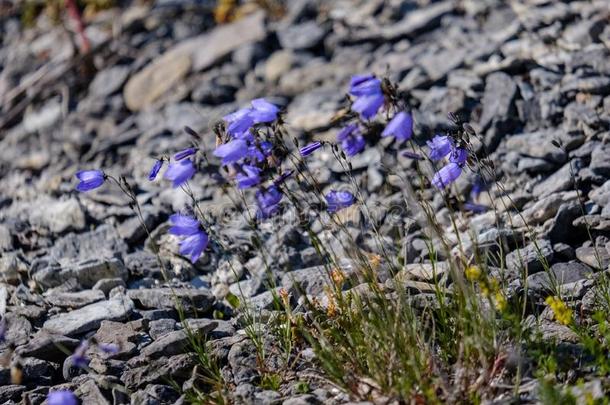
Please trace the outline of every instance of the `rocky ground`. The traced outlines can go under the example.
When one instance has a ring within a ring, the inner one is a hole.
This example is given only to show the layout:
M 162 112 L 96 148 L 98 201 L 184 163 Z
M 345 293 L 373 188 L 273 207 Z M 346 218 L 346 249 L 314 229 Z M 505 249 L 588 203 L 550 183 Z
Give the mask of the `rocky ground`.
M 317 139 L 333 141 L 337 131 L 328 124 L 344 103 L 350 76 L 369 72 L 388 77 L 410 95 L 418 142 L 447 126 L 447 112 L 455 112 L 473 123 L 506 189 L 492 189 L 492 196 L 509 195 L 523 215 L 499 208 L 501 218 L 524 235 L 525 223 L 534 229 L 540 248 L 574 308 L 582 312 L 592 303 L 594 278 L 610 266 L 610 9 L 607 1 L 502 0 L 384 1 L 378 0 L 290 1 L 284 9 L 249 5 L 231 22 L 216 24 L 213 12 L 217 2 L 184 0 L 128 3 L 87 15 L 84 33 L 90 43 L 90 54 L 83 56 L 73 20 L 65 16 L 58 25 L 42 12 L 28 28 L 22 24 L 22 4 L 8 0 L 0 7 L 0 309 L 7 333 L 0 345 L 0 403 L 43 403 L 51 386 L 72 389 L 84 404 L 125 403 L 175 403 L 181 395 L 171 384 L 187 389 L 194 384 L 193 370 L 197 362 L 175 308 L 172 290 L 183 301 L 190 327 L 207 335 L 235 403 L 348 403 L 350 397 L 325 380 L 309 349 L 303 346 L 297 369 L 274 390 L 259 382 L 254 347 L 227 297 L 245 295 L 256 309 L 271 309 L 272 295 L 266 288 L 263 259 L 252 242 L 252 231 L 236 210 L 219 173 L 220 161 L 208 153 L 209 167 L 191 184 L 204 209 L 222 219 L 223 242 L 236 254 L 228 256 L 209 249 L 195 265 L 177 254 L 176 240 L 167 234 L 169 216 L 189 203 L 185 194 L 163 182 L 146 180 L 154 158 L 190 146 L 185 125 L 203 135 L 203 149 L 214 150 L 213 125 L 226 114 L 261 96 L 283 107 L 288 130 L 302 142 Z M 293 220 L 261 228 L 267 237 L 262 241 L 273 256 L 273 279 L 297 300 L 296 279 L 310 296 L 324 296 L 318 255 Z M 384 151 L 390 144 L 382 142 L 351 159 L 353 168 L 371 206 L 392 207 L 401 201 L 389 170 L 409 176 L 410 163 Z M 152 236 L 145 233 L 124 195 L 111 185 L 89 193 L 76 193 L 76 170 L 98 168 L 137 184 L 137 196 Z M 429 256 L 422 231 L 396 232 L 396 218 L 384 218 L 380 230 L 406 250 L 406 268 L 423 284 L 431 277 L 417 265 Z M 517 252 L 530 264 L 529 293 L 535 301 L 548 284 L 530 240 L 504 253 L 512 291 L 520 292 Z M 320 153 L 310 167 L 323 187 L 343 180 L 344 170 L 329 153 Z M 493 213 L 472 214 L 470 228 L 479 243 L 492 243 L 502 237 Z M 119 352 L 106 354 L 91 346 L 89 372 L 74 366 L 72 353 L 82 340 L 93 336 L 99 342 L 119 345 Z M 570 343 L 572 336 L 567 328 L 548 319 L 547 334 Z M 157 245 L 172 274 L 166 282 L 150 246 Z M 449 225 L 441 196 L 431 194 L 441 224 Z M 472 186 L 473 176 L 462 176 L 455 185 L 466 195 Z M 366 233 L 356 226 L 357 238 L 367 248 Z M 525 401 L 536 401 L 536 389 L 523 393 Z M 10 374 L 17 364 L 22 378 Z

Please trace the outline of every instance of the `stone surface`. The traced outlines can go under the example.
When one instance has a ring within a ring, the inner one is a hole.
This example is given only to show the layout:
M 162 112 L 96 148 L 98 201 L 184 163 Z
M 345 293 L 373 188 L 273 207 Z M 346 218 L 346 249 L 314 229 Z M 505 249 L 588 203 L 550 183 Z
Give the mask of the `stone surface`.
M 262 40 L 267 35 L 263 22 L 264 14 L 259 12 L 239 20 L 235 23 L 219 27 L 198 37 L 188 39 L 172 47 L 161 56 L 129 79 L 124 88 L 123 93 L 127 107 L 134 111 L 140 110 L 152 104 L 160 97 L 181 81 L 190 70 L 199 71 L 211 66 L 234 50 L 246 43 Z
M 81 334 L 98 328 L 104 320 L 124 320 L 128 318 L 133 310 L 133 302 L 126 298 L 122 299 L 113 299 L 88 305 L 82 308 L 67 313 L 59 314 L 47 320 L 43 326 L 45 330 L 51 333 L 63 334 L 67 336 L 72 336 Z

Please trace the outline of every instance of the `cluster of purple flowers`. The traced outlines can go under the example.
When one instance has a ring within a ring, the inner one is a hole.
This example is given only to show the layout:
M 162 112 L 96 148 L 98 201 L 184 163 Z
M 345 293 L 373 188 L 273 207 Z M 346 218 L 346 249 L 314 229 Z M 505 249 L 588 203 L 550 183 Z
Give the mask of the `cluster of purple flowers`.
M 278 211 L 282 195 L 277 183 L 268 187 L 262 186 L 264 165 L 267 158 L 272 154 L 273 144 L 267 140 L 261 138 L 256 126 L 262 124 L 270 124 L 277 120 L 280 109 L 275 105 L 261 98 L 252 100 L 251 107 L 238 110 L 223 117 L 226 125 L 226 131 L 229 137 L 228 142 L 218 145 L 213 154 L 221 159 L 222 164 L 230 167 L 236 173 L 235 178 L 238 189 L 245 189 L 258 186 L 256 197 L 259 208 L 259 214 L 266 219 Z M 304 156 L 308 155 L 322 145 L 314 144 L 303 151 Z
M 449 163 L 436 172 L 432 180 L 432 184 L 439 189 L 443 189 L 455 181 L 461 174 L 468 157 L 468 150 L 455 145 L 455 142 L 452 137 L 436 135 L 433 139 L 426 142 L 430 150 L 429 158 L 434 161 L 438 161 L 448 156 Z
M 354 101 L 350 108 L 354 111 L 358 113 L 363 120 L 369 120 L 375 117 L 381 108 L 386 102 L 380 79 L 370 74 L 368 75 L 356 75 L 351 78 L 349 93 L 354 97 Z M 343 150 L 347 156 L 351 157 L 363 151 L 366 145 L 366 141 L 359 123 L 350 123 L 339 131 L 337 135 L 337 142 L 340 143 Z M 408 113 L 404 111 L 399 111 L 393 117 L 386 126 L 381 135 L 383 137 L 393 137 L 399 141 L 404 141 L 410 139 L 413 133 L 413 123 L 412 116 Z

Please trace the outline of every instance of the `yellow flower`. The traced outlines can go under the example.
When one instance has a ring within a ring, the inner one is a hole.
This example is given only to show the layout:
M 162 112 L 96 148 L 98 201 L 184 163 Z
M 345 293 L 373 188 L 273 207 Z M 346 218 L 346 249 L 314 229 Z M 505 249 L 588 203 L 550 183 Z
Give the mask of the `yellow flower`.
M 475 281 L 479 279 L 481 275 L 481 271 L 479 267 L 475 265 L 470 265 L 472 266 L 468 266 L 465 270 L 465 275 L 467 279 L 471 281 Z
M 546 298 L 545 303 L 550 307 L 554 314 L 556 320 L 560 323 L 564 325 L 568 325 L 572 323 L 573 318 L 573 314 L 571 309 L 559 298 L 554 296 L 550 296 Z
M 507 303 L 507 301 L 504 295 L 499 291 L 497 293 L 496 291 L 494 298 L 494 302 L 495 306 L 498 311 L 502 312 L 506 309 Z

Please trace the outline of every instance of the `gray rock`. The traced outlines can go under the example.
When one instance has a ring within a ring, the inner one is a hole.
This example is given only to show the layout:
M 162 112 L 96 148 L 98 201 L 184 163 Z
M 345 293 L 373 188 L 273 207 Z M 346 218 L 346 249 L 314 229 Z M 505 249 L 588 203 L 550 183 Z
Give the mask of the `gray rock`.
M 62 113 L 62 106 L 61 101 L 57 98 L 53 98 L 46 102 L 40 109 L 36 110 L 31 109 L 26 112 L 23 121 L 23 126 L 26 131 L 31 133 L 47 129 L 56 124 L 61 117 Z
M 70 279 L 73 278 L 82 286 L 86 288 L 92 288 L 100 279 L 117 278 L 125 279 L 127 275 L 126 270 L 121 260 L 114 258 L 108 259 L 91 259 L 79 262 L 65 267 L 49 266 L 43 268 L 35 272 L 32 278 L 40 285 L 47 288 L 52 287 L 56 287 Z
M 0 400 L 2 403 L 6 403 L 9 401 L 19 401 L 21 397 L 23 392 L 25 391 L 26 387 L 22 385 L 16 385 L 0 385 Z
M 142 350 L 142 355 L 148 358 L 155 358 L 163 356 L 170 356 L 187 352 L 191 349 L 190 345 L 191 341 L 189 336 L 192 332 L 193 336 L 201 335 L 202 336 L 207 334 L 214 330 L 218 324 L 215 321 L 209 320 L 206 323 L 200 322 L 196 324 L 193 323 L 190 327 L 190 332 L 183 330 L 172 331 L 163 335 Z
M 538 240 L 536 243 L 532 242 L 525 247 L 514 251 L 506 255 L 506 265 L 508 270 L 517 273 L 526 270 L 529 275 L 544 270 L 543 262 L 549 264 L 553 257 L 553 250 L 550 242 L 546 240 Z
M 168 333 L 173 331 L 176 329 L 177 323 L 174 319 L 170 319 L 164 318 L 166 319 L 160 319 L 151 321 L 148 334 L 155 340 L 156 340 Z
M 606 269 L 610 264 L 610 253 L 606 249 L 602 247 L 583 246 L 576 249 L 576 255 L 577 259 L 591 267 L 600 270 Z
M 582 163 L 578 158 L 567 163 L 560 169 L 534 186 L 533 190 L 533 194 L 540 197 L 546 196 L 551 194 L 570 189 L 574 183 L 574 176 L 577 176 L 582 164 Z
M 92 304 L 68 313 L 60 314 L 52 317 L 44 323 L 43 328 L 51 333 L 62 334 L 69 336 L 73 336 L 87 332 L 98 328 L 104 320 L 121 321 L 127 319 L 132 313 L 134 306 L 131 300 L 126 298 L 122 299 L 113 299 Z
M 90 85 L 89 90 L 90 94 L 100 97 L 106 97 L 120 90 L 125 82 L 131 71 L 130 66 L 122 65 L 116 65 L 98 72 Z
M 103 294 L 108 295 L 111 290 L 116 287 L 120 286 L 124 287 L 126 286 L 125 281 L 121 278 L 105 278 L 97 281 L 91 290 L 98 290 L 103 292 Z
M 177 305 L 182 307 L 188 313 L 197 312 L 201 314 L 205 313 L 210 309 L 214 302 L 214 297 L 210 291 L 206 289 L 195 289 L 179 288 L 171 290 L 167 288 L 156 288 L 154 289 L 148 289 L 128 290 L 127 295 L 135 301 L 136 305 L 145 308 L 176 308 Z
M 126 84 L 123 93 L 127 107 L 134 112 L 151 105 L 164 94 L 182 80 L 189 71 L 199 71 L 211 66 L 244 44 L 261 40 L 266 37 L 263 12 L 257 12 L 230 24 L 218 26 L 209 32 L 196 37 L 184 40 L 171 48 L 139 72 L 132 76 Z
M 189 378 L 193 368 L 197 363 L 196 356 L 192 353 L 182 354 L 170 357 L 164 357 L 146 362 L 146 364 L 133 368 L 128 369 L 121 375 L 121 379 L 128 388 L 132 389 L 145 386 L 151 384 L 157 384 L 166 382 L 168 378 L 179 383 Z
M 563 286 L 581 280 L 589 278 L 594 274 L 591 268 L 578 262 L 570 262 L 568 263 L 557 263 L 552 265 L 549 272 L 538 272 L 527 277 L 528 293 L 544 297 L 543 294 L 552 295 L 557 295 L 558 292 L 564 291 Z
M 589 168 L 595 172 L 604 176 L 610 176 L 610 144 L 604 144 L 594 149 L 591 155 L 591 162 Z
M 281 46 L 286 49 L 300 50 L 312 48 L 320 44 L 326 33 L 326 32 L 316 21 L 310 21 L 299 24 L 284 26 L 277 31 L 277 35 Z
M 77 292 L 53 292 L 46 297 L 46 300 L 52 305 L 60 307 L 76 309 L 105 299 L 105 296 L 103 292 L 98 290 L 84 290 Z
M 235 384 L 250 383 L 254 382 L 258 375 L 257 368 L 257 364 L 256 349 L 253 343 L 249 339 L 235 344 L 231 348 L 228 355 L 228 362 L 232 370 L 234 380 Z
M 0 259 L 0 280 L 6 283 L 15 285 L 20 283 L 20 273 L 26 273 L 28 269 L 27 264 L 22 260 L 21 255 L 17 252 L 11 252 L 7 253 L 3 253 Z
M 63 362 L 67 355 L 62 349 L 72 352 L 80 343 L 79 340 L 70 338 L 62 335 L 52 334 L 40 329 L 25 345 L 17 347 L 16 353 L 23 357 L 32 357 L 57 363 Z
M 3 316 L 3 319 L 6 323 L 6 329 L 3 341 L 0 341 L 0 350 L 10 346 L 11 345 L 17 346 L 26 344 L 28 342 L 32 328 L 30 322 L 24 317 L 16 315 L 12 313 L 8 313 Z

